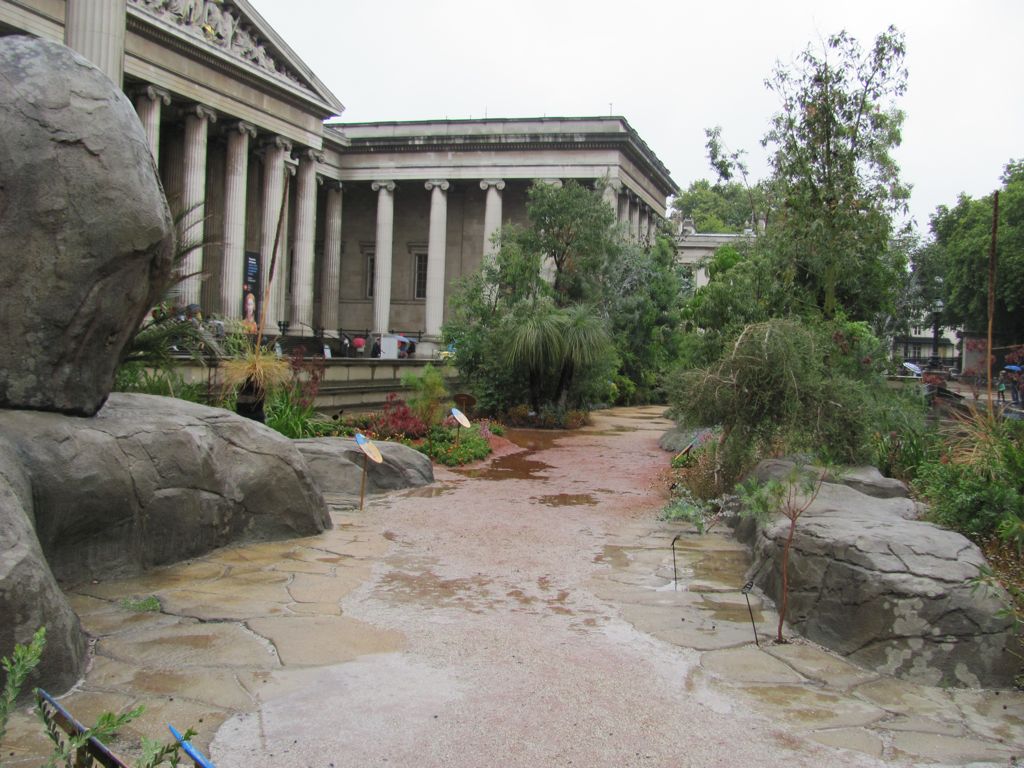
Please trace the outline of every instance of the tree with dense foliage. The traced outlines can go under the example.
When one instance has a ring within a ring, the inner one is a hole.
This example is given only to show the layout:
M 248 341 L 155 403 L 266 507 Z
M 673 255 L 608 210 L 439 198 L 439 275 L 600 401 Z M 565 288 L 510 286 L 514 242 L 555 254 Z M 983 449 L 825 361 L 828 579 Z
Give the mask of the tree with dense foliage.
M 716 360 L 703 367 L 680 370 L 670 382 L 671 402 L 676 418 L 692 426 L 721 426 L 720 471 L 734 482 L 755 456 L 766 451 L 782 449 L 806 451 L 837 461 L 855 461 L 866 457 L 873 417 L 884 405 L 885 387 L 880 375 L 881 346 L 864 323 L 843 322 L 809 323 L 796 319 L 775 319 L 747 325 Z
M 906 88 L 903 36 L 889 27 L 866 53 L 845 31 L 828 38 L 822 52 L 808 47 L 793 68 L 778 67 L 767 84 L 783 101 L 762 143 L 771 149 L 771 176 L 765 183 L 767 230 L 739 246 L 720 248 L 707 264 L 709 283 L 696 291 L 684 312 L 689 335 L 684 343 L 683 367 L 671 382 L 671 403 L 682 421 L 696 425 L 720 425 L 723 429 L 715 471 L 733 479 L 758 453 L 783 449 L 807 451 L 843 462 L 865 457 L 871 436 L 888 417 L 891 404 L 880 375 L 883 350 L 870 325 L 892 326 L 897 296 L 905 292 L 907 244 L 895 234 L 894 217 L 904 209 L 908 194 L 891 153 L 899 144 L 903 114 L 894 103 Z M 709 158 L 723 185 L 740 176 L 748 186 L 741 153 L 726 150 L 718 128 L 708 131 Z
M 580 408 L 591 402 L 608 402 L 624 395 L 649 396 L 674 358 L 685 278 L 669 241 L 657 238 L 651 249 L 623 240 L 615 215 L 599 193 L 570 182 L 561 187 L 538 183 L 530 189 L 527 208 L 529 226 L 503 228 L 496 257 L 463 282 L 452 299 L 453 314 L 445 326 L 445 339 L 455 345 L 458 368 L 477 394 L 481 409 L 498 413 L 523 402 L 534 410 Z M 550 264 L 554 279 L 544 280 L 542 266 Z
M 970 332 L 983 333 L 987 329 L 988 263 L 993 216 L 993 199 L 991 195 L 976 200 L 962 193 L 954 207 L 939 206 L 929 222 L 933 241 L 915 251 L 913 259 L 915 273 L 922 275 L 922 282 L 930 285 L 935 296 L 944 302 L 944 319 L 947 324 L 959 326 Z M 1003 172 L 999 200 L 999 220 L 997 232 L 997 272 L 994 326 L 996 334 L 1008 343 L 1024 343 L 1024 206 L 1024 161 L 1010 161 Z
M 903 115 L 895 100 L 905 92 L 907 76 L 903 35 L 891 26 L 865 54 L 855 39 L 843 31 L 828 38 L 824 51 L 804 50 L 795 69 L 779 67 L 766 85 L 780 96 L 783 103 L 762 143 L 772 149 L 770 187 L 775 209 L 761 246 L 771 255 L 779 275 L 809 311 L 819 311 L 828 319 L 841 310 L 853 320 L 869 320 L 887 309 L 905 267 L 900 252 L 890 249 L 894 216 L 905 210 L 909 191 L 902 181 L 891 151 L 900 145 Z
M 673 208 L 683 216 L 692 220 L 696 231 L 702 233 L 741 233 L 746 229 L 756 227 L 756 220 L 752 218 L 753 213 L 748 189 L 743 184 L 733 181 L 713 184 L 705 179 L 698 179 L 676 197 L 673 202 Z

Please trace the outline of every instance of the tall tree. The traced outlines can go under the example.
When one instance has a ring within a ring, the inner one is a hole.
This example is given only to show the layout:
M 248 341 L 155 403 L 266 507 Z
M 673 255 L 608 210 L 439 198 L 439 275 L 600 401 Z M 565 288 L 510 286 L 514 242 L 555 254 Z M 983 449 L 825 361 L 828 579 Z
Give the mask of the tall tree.
M 803 290 L 808 307 L 818 307 L 827 318 L 841 310 L 854 319 L 870 319 L 887 306 L 904 264 L 889 250 L 894 215 L 905 209 L 910 190 L 902 182 L 891 151 L 900 144 L 904 114 L 895 104 L 906 88 L 905 47 L 902 33 L 890 26 L 866 53 L 846 31 L 829 37 L 822 51 L 806 48 L 794 68 L 779 67 L 765 84 L 782 98 L 782 110 L 776 114 L 762 144 L 771 148 L 772 194 L 778 207 L 767 245 L 780 262 L 781 272 L 794 288 Z
M 962 194 L 954 206 L 938 206 L 929 223 L 934 240 L 914 253 L 914 271 L 929 275 L 940 285 L 946 322 L 976 333 L 984 331 L 987 324 L 988 258 L 992 221 L 992 195 L 977 200 Z M 994 322 L 996 333 L 1008 343 L 1024 343 L 1024 207 L 1024 161 L 1010 161 L 1003 171 L 999 203 L 999 226 L 997 234 L 997 261 L 996 302 Z

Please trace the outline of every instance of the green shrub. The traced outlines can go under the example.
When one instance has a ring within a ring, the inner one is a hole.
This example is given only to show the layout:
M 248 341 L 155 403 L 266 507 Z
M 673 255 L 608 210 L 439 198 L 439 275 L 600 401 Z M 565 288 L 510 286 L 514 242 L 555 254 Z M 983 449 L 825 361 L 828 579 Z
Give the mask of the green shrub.
M 482 432 L 480 426 L 475 425 L 468 429 L 445 426 L 438 426 L 430 429 L 427 439 L 423 443 L 413 446 L 418 450 L 427 455 L 433 460 L 447 466 L 458 466 L 485 458 L 492 452 L 489 442 Z
M 412 390 L 406 399 L 409 407 L 419 420 L 428 426 L 432 426 L 440 422 L 448 399 L 448 393 L 442 372 L 428 363 L 419 375 L 412 373 L 408 373 L 402 376 L 402 384 Z
M 943 451 L 938 458 L 926 460 L 919 468 L 913 488 L 930 504 L 930 516 L 935 522 L 959 531 L 979 541 L 997 533 L 1013 543 L 1017 540 L 1019 528 L 1014 521 L 1024 516 L 1024 424 L 972 409 L 966 416 L 957 416 L 953 426 L 946 429 L 943 441 Z
M 178 372 L 171 368 L 159 368 L 151 369 L 140 363 L 125 363 L 118 368 L 115 374 L 114 391 L 138 393 L 172 397 L 193 402 L 201 403 L 205 401 L 205 385 L 197 382 L 186 382 Z
M 301 392 L 296 387 L 288 387 L 270 391 L 266 399 L 265 406 L 265 424 L 288 438 L 300 439 L 318 436 L 330 429 L 330 423 L 318 415 L 311 401 L 303 397 Z
M 1018 488 L 1003 480 L 991 480 L 972 467 L 950 462 L 928 462 L 920 468 L 914 487 L 930 503 L 929 518 L 939 524 L 958 531 L 976 540 L 983 539 L 995 533 L 1002 523 L 1011 515 L 1019 517 L 1024 515 L 1024 498 Z

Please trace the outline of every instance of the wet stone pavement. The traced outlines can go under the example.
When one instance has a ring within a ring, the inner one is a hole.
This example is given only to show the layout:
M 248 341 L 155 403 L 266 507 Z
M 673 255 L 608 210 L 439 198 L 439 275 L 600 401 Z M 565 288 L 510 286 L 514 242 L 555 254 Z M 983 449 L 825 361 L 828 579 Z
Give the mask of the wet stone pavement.
M 94 640 L 92 665 L 83 682 L 62 700 L 81 720 L 144 703 L 146 713 L 126 730 L 119 745 L 126 754 L 142 734 L 163 739 L 168 722 L 200 732 L 195 741 L 222 768 L 273 766 L 741 766 L 1013 765 L 1024 752 L 1024 698 L 1017 692 L 927 688 L 862 670 L 806 642 L 772 643 L 777 615 L 756 593 L 749 595 L 761 646 L 756 645 L 742 586 L 748 555 L 726 532 L 700 536 L 683 524 L 658 522 L 668 458 L 656 441 L 669 424 L 655 407 L 598 412 L 591 427 L 572 433 L 516 432 L 513 445 L 480 466 L 456 471 L 439 468 L 434 486 L 372 499 L 362 513 L 333 498 L 334 529 L 317 537 L 224 550 L 140 578 L 83 585 L 72 594 L 75 607 Z M 38 766 L 44 745 L 36 721 L 21 712 L 12 721 L 0 763 Z M 160 600 L 160 612 L 132 612 L 128 605 L 151 595 Z M 673 579 L 671 541 L 677 534 L 677 583 Z

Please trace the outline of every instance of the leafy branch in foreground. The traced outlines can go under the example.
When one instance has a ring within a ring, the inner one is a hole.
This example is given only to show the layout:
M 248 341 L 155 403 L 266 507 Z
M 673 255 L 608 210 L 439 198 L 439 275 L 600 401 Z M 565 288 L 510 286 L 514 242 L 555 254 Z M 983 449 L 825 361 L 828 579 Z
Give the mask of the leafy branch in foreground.
M 45 644 L 45 627 L 40 627 L 27 645 L 16 644 L 10 657 L 3 657 L 0 661 L 0 665 L 5 673 L 5 682 L 2 694 L 0 698 L 0 743 L 5 736 L 7 722 L 16 700 L 26 679 L 39 663 Z

